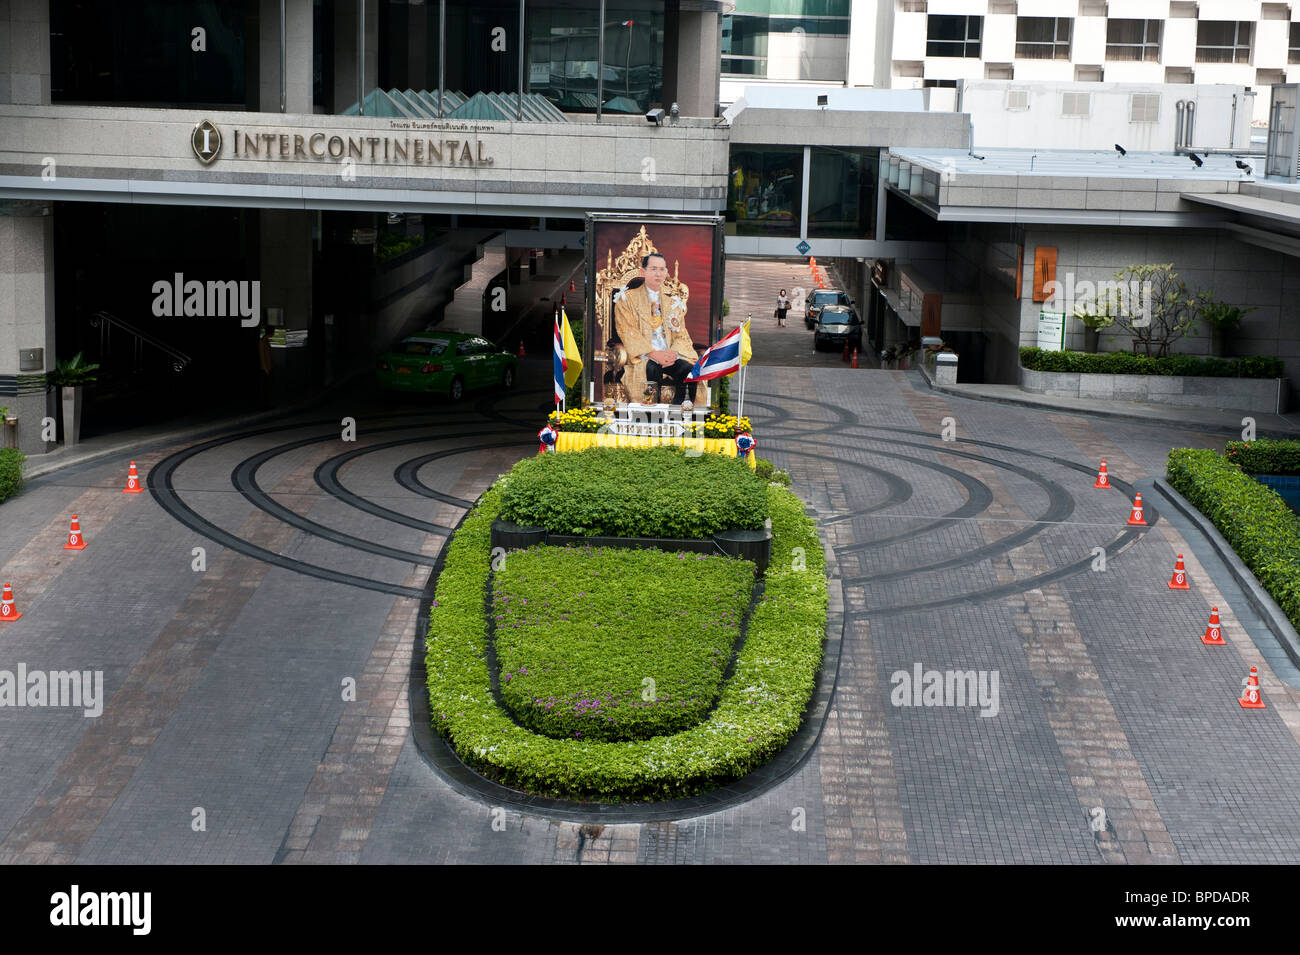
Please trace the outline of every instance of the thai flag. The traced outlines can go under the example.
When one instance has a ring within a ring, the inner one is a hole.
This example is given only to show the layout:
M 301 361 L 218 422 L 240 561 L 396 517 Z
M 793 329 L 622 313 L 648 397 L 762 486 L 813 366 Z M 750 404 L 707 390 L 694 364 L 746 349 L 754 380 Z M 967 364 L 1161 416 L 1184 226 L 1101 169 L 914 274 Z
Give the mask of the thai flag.
M 732 374 L 741 368 L 741 339 L 744 326 L 741 326 L 719 340 L 701 356 L 684 380 L 689 381 L 698 381 L 714 379 Z
M 560 405 L 564 403 L 566 394 L 565 373 L 567 366 L 558 312 L 555 316 L 553 347 L 553 371 L 555 404 Z

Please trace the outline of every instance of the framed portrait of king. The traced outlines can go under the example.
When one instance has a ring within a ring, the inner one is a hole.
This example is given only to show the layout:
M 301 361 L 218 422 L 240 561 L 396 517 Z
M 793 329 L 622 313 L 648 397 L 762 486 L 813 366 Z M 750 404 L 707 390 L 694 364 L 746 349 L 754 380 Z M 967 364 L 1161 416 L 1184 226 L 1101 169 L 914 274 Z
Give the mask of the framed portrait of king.
M 587 288 L 584 329 L 584 388 L 597 405 L 605 401 L 680 404 L 687 398 L 704 408 L 705 384 L 684 381 L 699 356 L 716 340 L 720 326 L 723 283 L 723 216 L 645 216 L 589 213 L 586 218 Z

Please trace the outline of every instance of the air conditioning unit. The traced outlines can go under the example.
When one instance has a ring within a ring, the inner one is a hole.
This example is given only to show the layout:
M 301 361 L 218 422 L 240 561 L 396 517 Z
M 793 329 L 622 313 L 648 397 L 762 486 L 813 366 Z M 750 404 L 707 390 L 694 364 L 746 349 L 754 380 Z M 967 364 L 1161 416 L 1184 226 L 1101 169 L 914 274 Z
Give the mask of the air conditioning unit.
M 1297 108 L 1300 104 L 1300 84 L 1278 84 L 1272 86 L 1266 152 L 1265 170 L 1266 178 L 1294 183 L 1300 178 L 1300 138 L 1297 134 Z

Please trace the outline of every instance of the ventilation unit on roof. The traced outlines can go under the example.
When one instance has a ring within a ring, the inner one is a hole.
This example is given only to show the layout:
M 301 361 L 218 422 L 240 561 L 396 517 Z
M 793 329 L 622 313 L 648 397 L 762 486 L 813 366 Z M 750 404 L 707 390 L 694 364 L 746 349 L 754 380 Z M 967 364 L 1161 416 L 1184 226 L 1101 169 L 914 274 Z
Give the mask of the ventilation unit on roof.
M 1278 179 L 1293 183 L 1300 177 L 1300 139 L 1297 135 L 1297 107 L 1300 103 L 1300 84 L 1278 84 L 1271 87 L 1271 101 L 1267 139 L 1265 172 L 1268 179 Z

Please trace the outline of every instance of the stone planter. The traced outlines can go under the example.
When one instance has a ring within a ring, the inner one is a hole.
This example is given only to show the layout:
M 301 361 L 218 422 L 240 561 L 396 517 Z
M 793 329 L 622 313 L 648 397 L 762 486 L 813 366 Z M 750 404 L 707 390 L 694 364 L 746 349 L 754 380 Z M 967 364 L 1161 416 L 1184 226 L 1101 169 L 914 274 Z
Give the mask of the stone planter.
M 1121 401 L 1141 401 L 1175 406 L 1238 410 L 1248 412 L 1281 414 L 1286 411 L 1287 379 L 1255 379 L 1208 377 L 1045 372 L 1033 371 L 1020 366 L 1020 388 L 1025 392 L 1064 397 L 1077 397 Z
M 543 544 L 554 546 L 578 545 L 647 549 L 659 549 L 671 552 L 682 551 L 709 554 L 720 552 L 756 562 L 758 574 L 764 573 L 770 561 L 771 551 L 771 527 L 757 530 L 722 530 L 710 538 L 690 539 L 678 539 L 635 537 L 578 536 L 557 534 L 540 527 L 523 526 L 497 519 L 491 527 L 491 547 L 509 550 Z
M 61 396 L 63 413 L 64 441 L 65 447 L 73 447 L 77 445 L 79 436 L 82 402 L 82 394 L 83 386 L 61 386 Z

